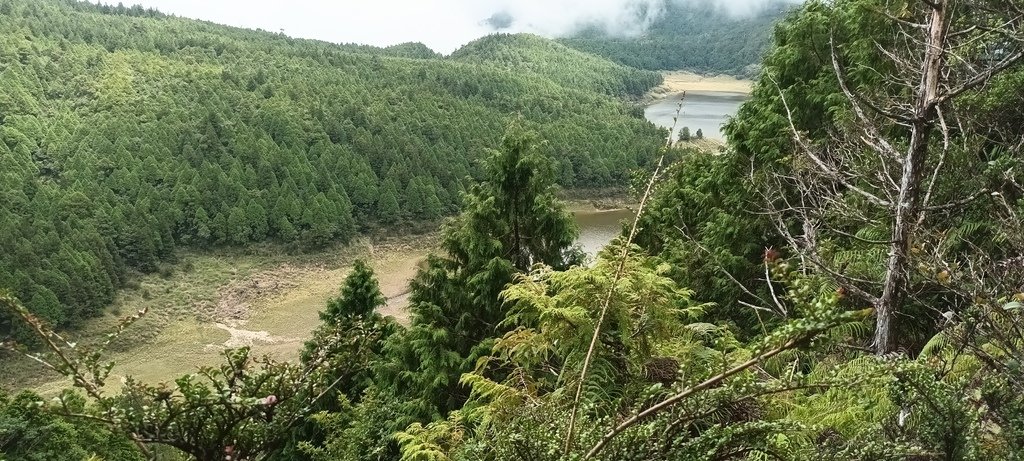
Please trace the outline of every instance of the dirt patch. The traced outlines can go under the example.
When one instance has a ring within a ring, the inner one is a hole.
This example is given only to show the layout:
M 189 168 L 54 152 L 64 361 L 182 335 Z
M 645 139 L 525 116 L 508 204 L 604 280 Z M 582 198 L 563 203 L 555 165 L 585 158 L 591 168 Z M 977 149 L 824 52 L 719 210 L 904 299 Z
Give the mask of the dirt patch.
M 276 344 L 286 342 L 294 342 L 298 340 L 274 336 L 266 331 L 256 331 L 237 328 L 218 322 L 214 325 L 220 329 L 226 331 L 230 336 L 228 340 L 224 342 L 222 346 L 212 345 L 206 346 L 209 348 L 234 348 L 246 346 L 255 346 L 261 344 Z
M 209 321 L 218 321 L 237 326 L 251 317 L 253 312 L 253 304 L 262 301 L 272 298 L 299 286 L 298 279 L 314 273 L 323 272 L 327 269 L 322 265 L 311 265 L 298 267 L 283 263 L 281 266 L 254 274 L 241 280 L 234 280 L 223 286 L 218 288 L 215 301 L 202 301 L 196 304 L 196 313 L 200 320 Z
M 400 324 L 408 327 L 411 323 L 411 315 L 408 309 L 411 299 L 411 291 L 407 291 L 394 296 L 388 297 L 385 306 L 378 309 L 378 312 L 385 317 L 392 317 Z
M 719 75 L 715 76 L 707 76 L 684 71 L 663 72 L 664 82 L 650 91 L 646 98 L 649 102 L 687 91 L 732 92 L 750 94 L 754 81 L 743 79 L 738 79 L 732 76 Z

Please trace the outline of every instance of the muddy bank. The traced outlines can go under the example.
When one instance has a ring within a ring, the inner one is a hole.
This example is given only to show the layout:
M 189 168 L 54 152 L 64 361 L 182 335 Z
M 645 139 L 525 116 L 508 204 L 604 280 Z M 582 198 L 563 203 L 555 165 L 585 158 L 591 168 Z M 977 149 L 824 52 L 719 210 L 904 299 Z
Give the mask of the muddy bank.
M 719 75 L 715 76 L 707 76 L 685 71 L 667 71 L 662 73 L 664 80 L 662 84 L 654 88 L 647 93 L 641 102 L 648 104 L 687 91 L 716 92 L 736 93 L 749 94 L 752 88 L 753 80 L 739 79 L 732 76 Z

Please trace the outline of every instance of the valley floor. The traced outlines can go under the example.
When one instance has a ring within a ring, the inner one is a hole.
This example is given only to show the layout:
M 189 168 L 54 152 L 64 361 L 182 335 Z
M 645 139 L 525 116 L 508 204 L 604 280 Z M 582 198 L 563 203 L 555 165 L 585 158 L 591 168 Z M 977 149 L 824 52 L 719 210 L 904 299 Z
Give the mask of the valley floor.
M 122 377 L 130 375 L 145 382 L 160 382 L 173 379 L 201 367 L 222 364 L 221 352 L 228 347 L 251 346 L 257 356 L 266 355 L 279 360 L 296 358 L 304 341 L 319 323 L 318 313 L 325 307 L 327 300 L 337 295 L 354 259 L 363 258 L 376 270 L 383 294 L 389 299 L 382 313 L 408 325 L 408 284 L 418 265 L 435 246 L 436 235 L 394 238 L 379 241 L 361 240 L 354 244 L 307 255 L 285 255 L 279 248 L 259 247 L 248 250 L 220 250 L 184 253 L 172 273 L 144 275 L 122 292 L 104 317 L 91 320 L 73 337 L 96 338 L 109 331 L 124 317 L 144 307 L 149 311 L 138 323 L 129 327 L 115 343 L 108 358 L 117 362 L 107 386 L 119 388 Z M 0 377 L 0 387 L 7 389 L 34 388 L 46 396 L 67 387 L 67 383 L 28 360 L 15 358 L 5 361 L 9 372 Z
M 107 387 L 118 388 L 123 377 L 128 376 L 150 383 L 169 381 L 202 367 L 221 365 L 223 349 L 250 345 L 257 356 L 267 355 L 278 360 L 296 359 L 304 342 L 319 323 L 319 312 L 324 309 L 328 300 L 336 296 L 355 259 L 362 258 L 374 269 L 387 303 L 380 312 L 408 326 L 409 282 L 429 253 L 436 249 L 438 235 L 436 231 L 427 235 L 365 238 L 352 243 L 306 254 L 288 255 L 279 246 L 264 244 L 241 249 L 190 250 L 181 253 L 179 262 L 158 273 L 139 276 L 120 292 L 116 301 L 102 317 L 88 320 L 79 331 L 69 333 L 70 337 L 83 343 L 100 340 L 125 317 L 141 309 L 149 311 L 142 319 L 127 328 L 113 344 L 107 358 L 116 363 Z M 8 391 L 31 388 L 44 395 L 52 395 L 67 387 L 67 382 L 36 363 L 22 357 L 3 357 L 6 372 L 0 378 L 0 388 Z M 595 195 L 595 191 L 570 191 L 566 207 L 572 212 L 587 215 L 600 215 L 600 210 L 628 208 L 622 192 Z

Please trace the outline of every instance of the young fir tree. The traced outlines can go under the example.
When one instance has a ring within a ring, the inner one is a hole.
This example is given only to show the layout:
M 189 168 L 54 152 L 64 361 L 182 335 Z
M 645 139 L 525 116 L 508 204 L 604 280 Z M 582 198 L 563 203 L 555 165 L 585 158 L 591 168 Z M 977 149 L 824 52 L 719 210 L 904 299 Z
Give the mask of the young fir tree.
M 381 189 L 381 194 L 378 201 L 376 213 L 379 220 L 389 224 L 397 222 L 400 216 L 401 210 L 398 203 L 397 196 L 397 190 L 393 181 L 387 180 Z
M 578 234 L 572 218 L 555 198 L 550 162 L 538 152 L 539 143 L 535 135 L 514 125 L 503 138 L 501 150 L 493 152 L 486 164 L 487 180 L 472 188 L 465 199 L 464 212 L 444 230 L 442 255 L 432 255 L 412 282 L 412 324 L 409 330 L 387 346 L 392 359 L 383 369 L 383 380 L 403 402 L 405 414 L 417 419 L 437 418 L 461 405 L 466 399 L 468 390 L 459 384 L 459 376 L 473 369 L 479 358 L 488 355 L 492 340 L 504 333 L 500 324 L 507 313 L 498 295 L 512 281 L 515 274 L 526 271 L 535 263 L 563 269 L 580 261 L 580 253 L 571 248 Z M 395 421 L 400 427 L 405 421 Z
M 380 291 L 378 282 L 372 269 L 361 259 L 355 261 L 352 271 L 347 277 L 341 292 L 341 297 L 329 300 L 326 311 L 320 313 L 320 319 L 325 322 L 336 322 L 343 317 L 356 315 L 367 317 L 371 316 L 377 308 L 385 305 L 385 299 Z
M 339 297 L 329 300 L 325 310 L 320 313 L 321 325 L 315 329 L 310 340 L 306 342 L 300 358 L 304 365 L 322 362 L 324 370 L 320 384 L 328 387 L 324 394 L 315 402 L 311 414 L 321 411 L 332 412 L 342 412 L 348 405 L 358 403 L 367 387 L 373 382 L 372 365 L 382 359 L 384 341 L 398 328 L 392 320 L 379 315 L 375 310 L 385 304 L 385 299 L 381 292 L 373 270 L 362 260 L 356 260 L 352 271 L 346 278 Z M 294 428 L 291 442 L 272 456 L 272 460 L 294 460 L 309 459 L 308 449 L 300 449 L 300 444 L 315 449 L 323 444 L 325 435 L 314 418 L 309 418 Z

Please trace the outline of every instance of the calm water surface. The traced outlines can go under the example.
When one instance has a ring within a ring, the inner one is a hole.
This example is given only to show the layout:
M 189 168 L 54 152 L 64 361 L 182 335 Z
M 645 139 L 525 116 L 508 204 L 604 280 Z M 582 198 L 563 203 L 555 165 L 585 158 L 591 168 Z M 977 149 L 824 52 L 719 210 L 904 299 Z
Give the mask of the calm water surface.
M 705 137 L 724 140 L 724 136 L 721 132 L 720 128 L 727 118 L 735 115 L 740 105 L 750 97 L 744 93 L 700 91 L 687 91 L 683 107 L 674 136 L 684 126 L 689 127 L 691 134 L 695 134 L 697 129 L 701 129 Z M 660 100 L 648 106 L 645 110 L 645 118 L 657 125 L 666 128 L 671 129 L 681 94 L 677 94 L 668 98 Z
M 592 258 L 608 243 L 614 238 L 621 234 L 623 229 L 623 222 L 631 221 L 634 215 L 634 210 L 628 209 L 616 209 L 618 210 L 597 211 L 593 210 L 579 211 L 573 213 L 580 230 L 580 236 L 578 242 L 588 256 Z

